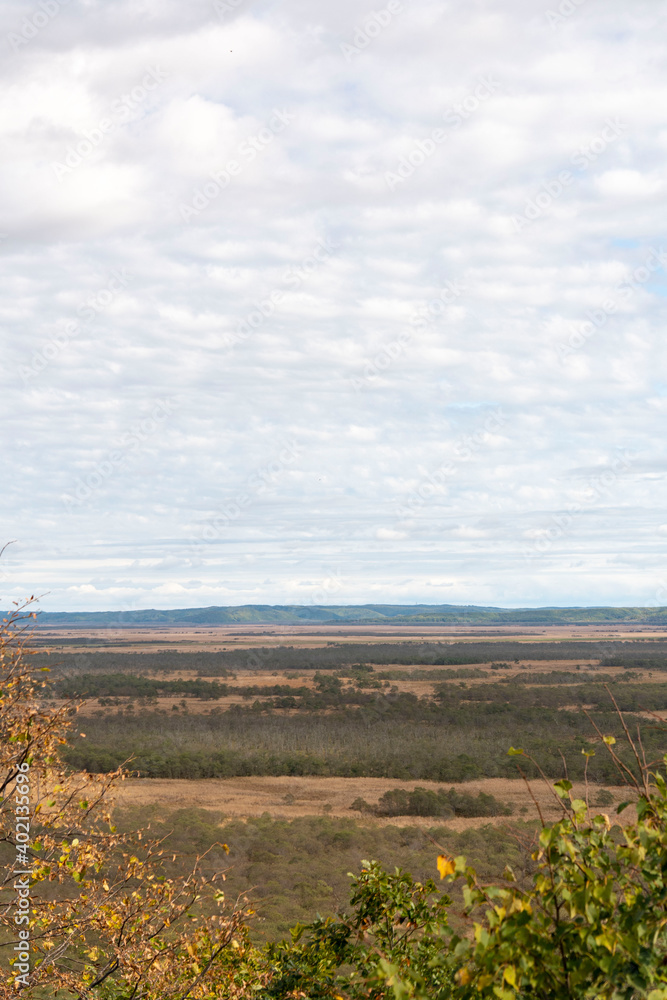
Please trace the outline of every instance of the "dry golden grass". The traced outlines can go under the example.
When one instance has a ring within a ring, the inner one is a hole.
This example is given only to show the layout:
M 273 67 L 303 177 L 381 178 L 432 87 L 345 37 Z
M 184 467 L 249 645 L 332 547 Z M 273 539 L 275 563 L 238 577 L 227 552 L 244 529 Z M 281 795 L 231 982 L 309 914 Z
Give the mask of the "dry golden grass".
M 511 640 L 527 642 L 572 639 L 587 640 L 661 638 L 666 634 L 662 629 L 627 625 L 591 625 L 578 626 L 565 625 L 547 626 L 453 626 L 327 625 L 302 625 L 280 626 L 245 625 L 145 628 L 74 629 L 39 627 L 37 633 L 40 643 L 51 642 L 63 650 L 78 652 L 99 649 L 130 652 L 149 652 L 171 649 L 215 651 L 225 649 L 288 644 L 301 647 L 316 647 L 331 642 L 341 643 L 365 641 L 371 642 L 478 641 L 482 639 Z M 86 636 L 92 641 L 89 647 L 79 642 Z M 75 646 L 67 641 L 77 639 Z
M 158 804 L 164 815 L 179 809 L 201 808 L 222 813 L 225 817 L 248 818 L 268 814 L 276 820 L 316 815 L 354 818 L 365 824 L 431 826 L 444 822 L 433 818 L 409 817 L 376 818 L 351 810 L 350 805 L 359 796 L 374 805 L 385 791 L 399 787 L 409 789 L 419 786 L 436 789 L 453 787 L 443 783 L 376 778 L 308 777 L 247 777 L 190 781 L 178 779 L 130 779 L 123 783 L 116 796 L 119 806 Z M 552 821 L 562 815 L 553 791 L 542 782 L 532 782 L 529 791 L 522 779 L 479 779 L 456 785 L 457 791 L 477 794 L 481 791 L 492 794 L 500 801 L 513 807 L 513 817 L 458 818 L 446 821 L 447 826 L 456 831 L 488 824 L 503 824 L 514 818 L 536 819 L 537 811 L 530 792 L 538 802 L 545 820 Z M 624 787 L 610 788 L 615 804 L 631 797 Z M 636 818 L 632 806 L 623 813 L 624 823 Z M 585 785 L 575 783 L 574 794 L 585 796 Z M 615 805 L 598 810 L 608 813 L 613 823 L 615 815 Z M 599 789 L 591 786 L 591 803 Z

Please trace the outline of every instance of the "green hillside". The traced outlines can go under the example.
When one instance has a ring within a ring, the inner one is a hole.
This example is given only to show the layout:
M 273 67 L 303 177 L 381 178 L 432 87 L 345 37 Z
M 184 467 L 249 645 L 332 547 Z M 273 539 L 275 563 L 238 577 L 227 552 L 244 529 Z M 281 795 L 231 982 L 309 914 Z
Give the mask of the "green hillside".
M 539 625 L 603 623 L 631 623 L 667 626 L 667 608 L 618 608 L 612 607 L 511 609 L 487 607 L 447 605 L 367 605 L 346 606 L 260 605 L 163 610 L 151 609 L 132 611 L 40 613 L 39 620 L 42 625 L 50 627 L 83 628 L 255 624 L 291 625 L 296 624 L 329 624 L 440 625 Z

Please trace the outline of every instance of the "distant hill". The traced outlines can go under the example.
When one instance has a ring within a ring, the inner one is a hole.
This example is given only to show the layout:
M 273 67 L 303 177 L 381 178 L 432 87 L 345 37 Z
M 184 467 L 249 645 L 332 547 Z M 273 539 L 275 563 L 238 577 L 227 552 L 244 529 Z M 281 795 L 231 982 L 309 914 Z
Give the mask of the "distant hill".
M 489 607 L 449 605 L 366 605 L 345 606 L 254 605 L 164 610 L 152 609 L 133 611 L 38 613 L 39 624 L 47 627 L 82 628 L 257 624 L 275 625 L 317 624 L 450 625 L 533 625 L 619 623 L 667 626 L 667 608 L 625 608 L 603 607 L 512 609 Z

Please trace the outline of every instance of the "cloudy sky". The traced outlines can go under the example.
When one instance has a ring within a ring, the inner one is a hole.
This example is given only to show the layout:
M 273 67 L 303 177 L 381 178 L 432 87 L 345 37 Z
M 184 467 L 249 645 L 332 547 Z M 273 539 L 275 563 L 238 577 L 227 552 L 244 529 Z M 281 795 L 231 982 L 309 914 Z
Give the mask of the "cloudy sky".
M 44 593 L 43 610 L 163 608 L 252 603 L 468 603 L 505 606 L 667 604 L 665 477 L 667 235 L 665 225 L 667 134 L 667 6 L 657 0 L 504 0 L 378 0 L 378 5 L 327 0 L 6 0 L 2 7 L 0 242 L 2 258 L 2 542 L 17 539 L 0 562 L 1 606 L 28 593 Z

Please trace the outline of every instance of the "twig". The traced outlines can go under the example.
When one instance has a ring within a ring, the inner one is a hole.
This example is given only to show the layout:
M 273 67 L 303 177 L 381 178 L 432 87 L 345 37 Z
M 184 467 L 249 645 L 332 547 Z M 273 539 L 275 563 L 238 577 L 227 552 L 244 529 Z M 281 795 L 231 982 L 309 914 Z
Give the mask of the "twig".
M 517 768 L 526 785 L 530 796 L 537 810 L 542 826 L 545 827 L 546 825 L 539 803 L 534 795 L 530 784 L 526 776 L 518 764 L 517 763 Z
M 522 755 L 531 762 L 538 772 L 542 780 L 547 787 L 566 817 L 568 816 L 568 813 L 561 798 L 556 793 L 553 786 L 536 760 L 530 755 L 522 751 Z M 522 776 L 527 785 L 528 781 L 517 763 L 517 768 L 522 775 Z
M 615 699 L 608 685 L 604 684 L 605 687 L 613 703 L 622 725 L 627 738 L 637 762 L 641 777 L 644 792 L 647 798 L 650 796 L 650 789 L 648 788 L 647 777 L 642 767 L 642 763 L 633 740 L 630 734 L 628 727 Z
M 623 779 L 623 783 L 634 788 L 639 792 L 639 786 L 637 780 L 632 772 L 620 758 L 609 744 L 605 742 L 604 736 L 599 728 L 586 709 L 582 709 L 583 713 L 591 724 L 602 741 L 613 759 L 619 773 Z M 623 775 L 623 770 L 629 775 L 630 781 Z
M 15 539 L 11 540 L 4 545 L 0 551 L 0 558 L 1 558 L 5 551 L 11 544 L 14 544 L 18 541 Z

